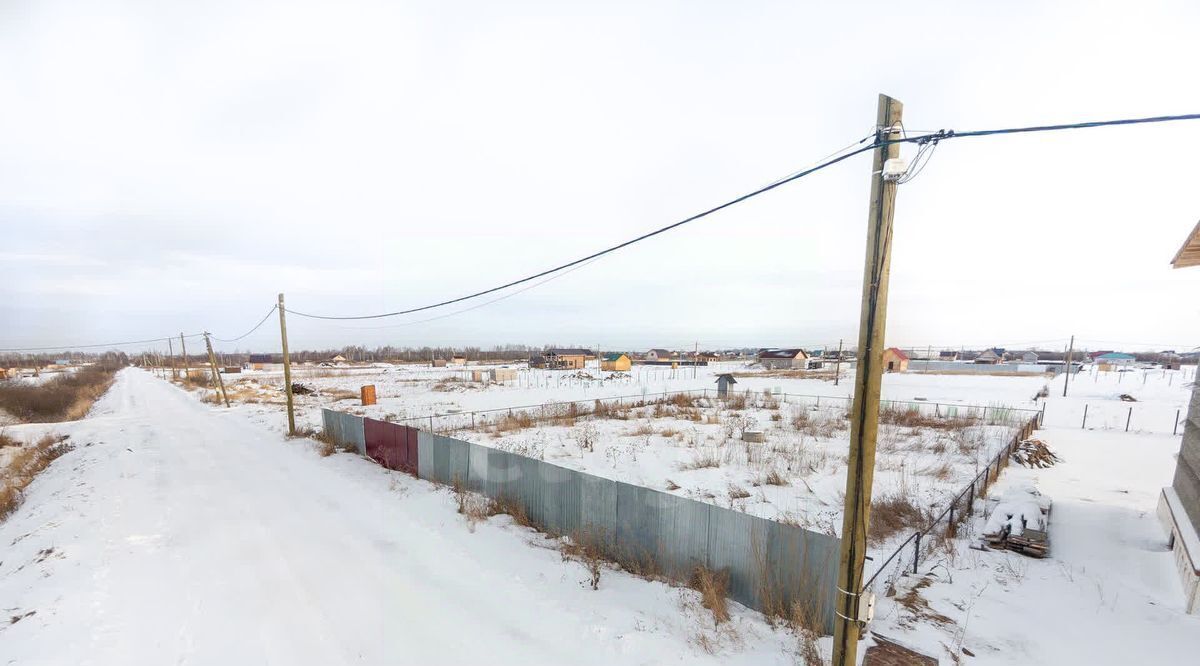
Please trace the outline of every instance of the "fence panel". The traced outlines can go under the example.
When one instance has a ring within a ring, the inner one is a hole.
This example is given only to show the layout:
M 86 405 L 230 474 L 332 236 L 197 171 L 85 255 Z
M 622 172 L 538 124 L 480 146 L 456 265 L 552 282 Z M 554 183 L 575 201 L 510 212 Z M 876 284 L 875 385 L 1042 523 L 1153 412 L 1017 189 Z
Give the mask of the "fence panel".
M 549 533 L 570 535 L 576 533 L 580 525 L 581 505 L 581 473 L 536 460 L 537 477 L 531 481 L 539 487 L 543 529 Z
M 661 565 L 667 575 L 679 580 L 689 580 L 697 566 L 707 566 L 708 558 L 709 526 L 711 505 L 655 491 L 659 498 L 659 550 Z
M 466 484 L 468 480 L 468 473 L 470 445 L 466 442 L 438 435 L 425 431 L 418 431 L 417 436 L 418 446 L 417 467 L 418 477 L 447 485 L 458 483 Z
M 769 564 L 767 549 L 767 521 L 750 515 L 711 505 L 709 511 L 708 567 L 713 570 L 727 570 L 729 574 L 728 597 L 752 608 L 765 610 L 760 588 L 761 573 Z M 776 566 L 787 566 L 782 562 L 777 562 Z
M 656 492 L 650 489 L 616 481 L 617 513 L 617 521 L 614 546 L 617 551 L 618 559 L 635 561 L 647 567 L 657 564 L 659 559 L 660 519 L 660 506 Z
M 581 473 L 581 511 L 580 528 L 590 537 L 600 542 L 615 542 L 617 519 L 617 482 L 612 480 Z
M 366 445 L 363 418 L 347 413 L 323 410 L 322 419 L 326 431 L 336 444 L 345 446 L 353 445 L 361 455 L 366 455 Z
M 787 609 L 797 604 L 831 632 L 835 616 L 835 598 L 840 542 L 837 538 L 803 529 L 796 526 L 767 521 L 767 549 L 769 580 L 763 588 L 773 591 Z

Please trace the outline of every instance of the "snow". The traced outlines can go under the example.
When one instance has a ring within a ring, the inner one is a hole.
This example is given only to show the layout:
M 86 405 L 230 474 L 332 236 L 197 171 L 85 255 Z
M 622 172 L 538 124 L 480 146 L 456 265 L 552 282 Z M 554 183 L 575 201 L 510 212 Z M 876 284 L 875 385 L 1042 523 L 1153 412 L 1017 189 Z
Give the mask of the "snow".
M 499 516 L 468 531 L 448 492 L 345 453 L 319 458 L 308 440 L 286 440 L 237 412 L 200 404 L 194 396 L 140 371 L 125 369 L 89 419 L 55 426 L 77 446 L 31 483 L 26 503 L 0 527 L 0 542 L 6 544 L 0 571 L 0 594 L 6 614 L 24 619 L 0 626 L 0 650 L 8 664 L 201 664 L 568 663 L 790 663 L 795 638 L 767 627 L 760 616 L 734 605 L 734 620 L 718 633 L 695 593 L 605 570 L 598 592 L 588 588 L 581 565 L 565 561 L 546 539 Z M 702 633 L 718 647 L 712 655 L 697 645 Z
M 985 536 L 1006 533 L 1016 536 L 1021 536 L 1026 528 L 1038 530 L 1045 530 L 1046 516 L 1051 507 L 1051 500 L 1043 495 L 1032 485 L 1011 485 L 994 502 L 982 531 Z
M 961 530 L 951 549 L 939 549 L 922 572 L 932 572 L 918 595 L 929 603 L 929 611 L 907 609 L 899 600 L 923 579 L 909 576 L 900 580 L 897 597 L 881 597 L 872 630 L 888 637 L 894 636 L 948 662 L 953 649 L 962 646 L 974 653 L 963 662 L 977 665 L 1191 663 L 1200 652 L 1200 617 L 1183 613 L 1183 596 L 1165 534 L 1154 513 L 1158 493 L 1170 481 L 1180 440 L 1167 435 L 1048 428 L 1037 433 L 1063 460 L 1053 467 L 1033 470 L 1010 464 L 989 494 L 998 499 L 1030 486 L 1054 502 L 1049 521 L 1050 556 L 1041 560 L 1006 551 L 979 551 L 967 548 L 988 520 L 979 516 Z

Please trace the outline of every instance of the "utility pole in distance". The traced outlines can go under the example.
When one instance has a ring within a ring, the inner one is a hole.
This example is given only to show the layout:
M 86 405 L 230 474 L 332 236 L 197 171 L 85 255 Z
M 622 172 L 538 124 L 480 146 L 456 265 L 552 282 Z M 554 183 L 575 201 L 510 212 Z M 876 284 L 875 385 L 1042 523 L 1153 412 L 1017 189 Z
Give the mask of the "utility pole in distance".
M 178 377 L 177 365 L 175 356 L 173 350 L 173 340 L 168 337 L 169 354 L 170 358 L 171 366 L 171 375 L 173 379 Z
M 183 371 L 183 379 L 186 384 L 189 377 L 188 356 L 187 358 L 185 339 L 182 331 L 180 334 Z
M 295 436 L 296 432 L 295 426 L 293 393 L 290 375 L 290 362 L 287 337 L 284 298 L 284 293 L 278 293 L 278 307 L 280 322 L 284 376 L 288 417 L 288 430 L 289 436 Z
M 1073 352 L 1073 345 L 1074 337 L 1072 334 L 1070 341 L 1070 345 L 1066 357 L 1064 382 L 1063 397 L 1067 397 L 1067 390 L 1070 377 L 1071 367 Z
M 840 373 L 840 363 L 842 354 L 843 346 L 843 340 L 839 338 L 839 344 L 837 356 L 835 360 L 835 386 L 839 385 Z
M 211 345 L 210 334 L 206 331 L 204 335 L 211 370 L 219 388 L 222 397 L 226 407 L 229 409 L 230 405 L 224 385 L 222 376 L 217 366 L 214 353 Z
M 885 161 L 899 156 L 899 143 L 876 147 L 873 152 L 871 193 L 858 346 L 859 356 L 851 414 L 851 443 L 848 457 L 844 515 L 841 537 L 835 608 L 836 615 L 833 650 L 833 666 L 852 666 L 856 664 L 858 643 L 868 604 L 863 603 L 862 588 L 876 448 L 881 384 L 882 349 L 885 332 L 894 206 L 897 183 L 884 175 Z M 878 100 L 876 128 L 876 143 L 901 137 L 899 127 L 902 120 L 902 103 L 881 93 Z

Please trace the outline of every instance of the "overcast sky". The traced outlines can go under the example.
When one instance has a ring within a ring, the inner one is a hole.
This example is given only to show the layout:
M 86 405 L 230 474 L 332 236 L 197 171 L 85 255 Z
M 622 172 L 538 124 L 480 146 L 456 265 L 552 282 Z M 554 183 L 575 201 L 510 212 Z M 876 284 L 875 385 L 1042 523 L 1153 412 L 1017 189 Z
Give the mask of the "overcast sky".
M 687 216 L 786 175 L 870 133 L 880 91 L 904 101 L 906 128 L 961 130 L 1200 111 L 1196 71 L 1200 5 L 1194 2 L 814 3 L 590 2 L 236 2 L 4 0 L 0 10 L 0 347 L 108 342 L 208 329 L 220 338 L 241 335 L 265 314 L 281 290 L 299 312 L 354 314 L 398 310 L 461 295 L 556 265 Z M 890 345 L 1061 347 L 1072 333 L 1092 347 L 1177 348 L 1200 346 L 1200 269 L 1173 271 L 1168 262 L 1200 216 L 1197 191 L 1200 121 L 944 142 L 924 172 L 898 192 L 887 339 Z M 626 348 L 818 345 L 856 338 L 869 187 L 870 155 L 862 155 L 740 206 L 653 239 L 494 304 L 429 322 L 475 302 L 391 320 L 327 323 L 289 316 L 292 348 L 362 345 L 549 343 Z M 275 321 L 228 349 L 276 350 Z

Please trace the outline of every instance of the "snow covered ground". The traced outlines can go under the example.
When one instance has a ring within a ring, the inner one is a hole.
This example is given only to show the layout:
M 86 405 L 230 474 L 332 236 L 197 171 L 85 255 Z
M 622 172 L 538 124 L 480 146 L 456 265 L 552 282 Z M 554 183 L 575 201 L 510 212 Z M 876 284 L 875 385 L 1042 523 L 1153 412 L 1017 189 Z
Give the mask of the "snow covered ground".
M 21 619 L 0 624 L 0 650 L 6 664 L 301 664 L 790 663 L 795 637 L 769 628 L 758 615 L 735 607 L 733 621 L 717 632 L 694 592 L 605 570 L 598 592 L 590 590 L 582 566 L 565 560 L 540 536 L 497 516 L 469 531 L 448 492 L 348 454 L 319 458 L 308 439 L 288 441 L 237 414 L 206 406 L 184 391 L 140 371 L 126 369 L 87 420 L 53 426 L 77 447 L 33 481 L 25 505 L 0 527 L 4 553 L 0 567 L 0 596 L 6 616 Z M 33 436 L 47 428 L 17 426 L 12 430 Z
M 947 662 L 984 665 L 1192 663 L 1200 652 L 1200 617 L 1182 613 L 1183 595 L 1165 535 L 1155 515 L 1156 496 L 1172 475 L 1180 438 L 1164 435 L 1048 428 L 1037 433 L 1063 460 L 1053 467 L 1033 470 L 1010 464 L 988 495 L 998 499 L 1011 488 L 1031 484 L 1054 502 L 1049 518 L 1050 556 L 1039 560 L 1006 551 L 979 551 L 968 547 L 977 541 L 986 518 L 978 515 L 920 568 L 925 575 L 900 578 L 894 597 L 880 599 L 873 631 L 920 649 Z
M 0 597 L 5 614 L 20 620 L 0 625 L 0 653 L 13 664 L 287 663 L 794 663 L 796 638 L 735 605 L 733 622 L 718 631 L 694 592 L 606 570 L 599 591 L 590 590 L 582 566 L 564 560 L 546 539 L 499 516 L 469 530 L 448 492 L 348 454 L 320 458 L 307 440 L 285 440 L 282 400 L 269 372 L 254 376 L 267 388 L 241 391 L 262 401 L 221 409 L 144 372 L 128 370 L 84 421 L 50 426 L 14 426 L 5 431 L 28 441 L 50 430 L 68 434 L 77 447 L 33 481 L 26 504 L 0 527 Z M 873 631 L 921 648 L 949 663 L 1030 664 L 1185 663 L 1200 650 L 1200 618 L 1181 614 L 1182 594 L 1154 510 L 1157 493 L 1170 479 L 1180 438 L 1148 431 L 1079 429 L 1072 410 L 1173 409 L 1185 403 L 1188 368 L 1175 375 L 1079 376 L 1063 400 L 1061 378 L 890 374 L 884 378 L 884 398 L 1038 408 L 1034 395 L 1049 382 L 1048 427 L 1038 433 L 1063 460 L 1054 468 L 1031 470 L 1009 465 L 990 494 L 1030 483 L 1053 500 L 1049 559 L 967 548 L 985 518 L 979 515 L 922 566 L 923 576 L 901 578 L 895 598 L 881 598 Z M 323 395 L 300 397 L 299 425 L 318 426 L 320 405 L 355 408 L 345 393 L 372 382 L 380 389 L 381 405 L 353 411 L 411 416 L 570 399 L 711 387 L 714 368 L 650 373 L 606 381 L 528 371 L 516 385 L 484 387 L 443 380 L 453 372 L 429 368 L 382 367 L 296 378 L 319 388 Z M 752 463 L 682 470 L 697 452 L 686 446 L 689 428 L 714 437 L 723 425 L 650 417 L 655 434 L 631 434 L 645 418 L 603 425 L 618 448 L 649 438 L 665 455 L 652 466 L 625 464 L 580 448 L 567 427 L 536 428 L 523 434 L 458 433 L 494 445 L 529 446 L 540 431 L 546 456 L 561 455 L 581 468 L 662 488 L 670 478 L 683 494 L 710 492 L 717 503 L 741 502 L 745 511 L 784 518 L 825 495 L 793 479 L 787 487 L 751 485 L 763 471 Z M 740 375 L 738 388 L 827 396 L 848 394 L 852 381 Z M 824 452 L 831 480 L 845 435 L 807 443 L 812 456 Z M 766 426 L 783 428 L 800 406 L 786 403 L 778 423 L 768 408 L 747 409 Z M 899 430 L 897 448 L 923 446 L 936 441 Z M 737 501 L 726 494 L 730 484 L 750 484 L 751 496 Z M 883 455 L 877 481 L 894 475 Z

